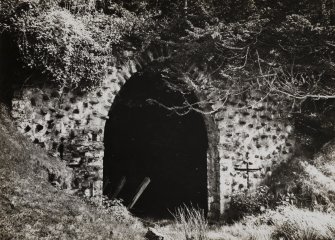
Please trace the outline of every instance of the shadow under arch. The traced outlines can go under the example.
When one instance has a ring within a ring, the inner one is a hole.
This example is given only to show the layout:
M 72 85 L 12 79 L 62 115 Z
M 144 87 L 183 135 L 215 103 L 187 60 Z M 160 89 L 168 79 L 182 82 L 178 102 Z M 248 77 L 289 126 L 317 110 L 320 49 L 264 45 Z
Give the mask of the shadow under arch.
M 125 206 L 129 204 L 144 178 L 148 177 L 152 180 L 133 208 L 133 212 L 139 216 L 162 217 L 168 217 L 175 208 L 186 204 L 201 208 L 207 215 L 208 207 L 208 197 L 207 156 L 209 147 L 207 133 L 207 128 L 203 115 L 195 111 L 191 111 L 186 114 L 166 109 L 158 104 L 148 100 L 152 99 L 167 106 L 182 106 L 186 98 L 189 103 L 195 103 L 199 101 L 194 92 L 190 91 L 183 94 L 177 89 L 171 87 L 159 71 L 145 70 L 133 75 L 124 85 L 115 99 L 109 113 L 109 119 L 106 123 L 104 141 L 105 148 L 104 167 L 104 195 L 124 199 Z M 125 179 L 123 189 L 118 192 L 122 179 Z M 175 83 L 178 79 L 169 79 Z

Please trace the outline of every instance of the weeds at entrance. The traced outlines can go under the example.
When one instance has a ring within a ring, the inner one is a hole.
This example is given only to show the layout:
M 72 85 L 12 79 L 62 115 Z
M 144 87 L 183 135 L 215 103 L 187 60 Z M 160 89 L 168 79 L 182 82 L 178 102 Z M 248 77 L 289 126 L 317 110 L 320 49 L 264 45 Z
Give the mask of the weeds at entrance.
M 206 235 L 206 234 L 208 230 L 208 224 L 204 214 L 203 210 L 200 210 L 193 207 L 187 207 L 185 204 L 183 207 L 179 207 L 173 215 L 174 215 L 176 222 L 179 226 L 181 230 L 184 234 L 186 240 L 206 240 L 208 239 Z

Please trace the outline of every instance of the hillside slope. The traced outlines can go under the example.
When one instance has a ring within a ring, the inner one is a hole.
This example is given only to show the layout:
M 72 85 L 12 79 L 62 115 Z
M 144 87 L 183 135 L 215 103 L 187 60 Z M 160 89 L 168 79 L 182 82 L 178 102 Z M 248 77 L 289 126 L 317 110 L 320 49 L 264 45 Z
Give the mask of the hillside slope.
M 0 217 L 0 239 L 4 240 L 9 239 L 141 239 L 144 233 L 140 224 L 119 206 L 119 212 L 107 211 L 92 205 L 79 198 L 68 193 L 66 189 L 69 185 L 71 177 L 70 171 L 63 162 L 55 158 L 51 158 L 43 151 L 28 141 L 24 137 L 17 133 L 8 115 L 5 107 L 0 102 Z M 53 186 L 50 181 L 54 182 Z

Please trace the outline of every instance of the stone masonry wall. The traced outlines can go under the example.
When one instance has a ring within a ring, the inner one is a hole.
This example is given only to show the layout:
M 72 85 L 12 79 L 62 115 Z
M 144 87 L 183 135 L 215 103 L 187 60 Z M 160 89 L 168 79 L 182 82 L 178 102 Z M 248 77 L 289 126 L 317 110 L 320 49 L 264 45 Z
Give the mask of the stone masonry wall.
M 246 101 L 238 99 L 226 103 L 226 107 L 222 108 L 222 110 L 215 114 L 215 118 L 218 125 L 220 138 L 218 147 L 220 159 L 220 213 L 223 214 L 228 207 L 232 194 L 253 190 L 257 188 L 268 176 L 271 176 L 273 170 L 277 167 L 280 162 L 288 160 L 292 155 L 295 142 L 293 132 L 293 128 L 278 110 L 276 101 L 269 99 L 263 102 L 256 93 Z M 254 170 L 247 172 L 247 167 Z
M 103 141 L 105 125 L 113 100 L 123 85 L 133 74 L 154 61 L 163 61 L 169 57 L 171 53 L 166 46 L 148 51 L 118 69 L 114 69 L 106 78 L 98 89 L 82 96 L 76 95 L 70 92 L 61 94 L 49 87 L 39 88 L 26 87 L 17 92 L 12 102 L 12 115 L 17 124 L 19 131 L 26 135 L 34 142 L 54 155 L 62 158 L 73 168 L 75 177 L 73 187 L 79 193 L 97 200 L 101 200 L 103 184 L 103 167 L 104 145 Z M 245 100 L 235 99 L 224 103 L 218 100 L 214 93 L 201 93 L 201 100 L 206 99 L 216 103 L 206 107 L 210 110 L 217 110 L 213 116 L 204 116 L 208 132 L 209 146 L 207 163 L 208 183 L 208 203 L 210 216 L 222 215 L 229 205 L 230 199 L 233 193 L 246 190 L 249 180 L 249 186 L 252 190 L 259 185 L 279 162 L 288 159 L 293 151 L 294 141 L 292 134 L 292 128 L 286 121 L 281 119 L 280 114 L 276 109 L 276 100 L 263 101 L 256 93 Z M 236 169 L 245 169 L 248 162 L 250 168 L 259 168 L 261 169 L 250 173 Z M 206 77 L 203 73 L 192 70 L 193 78 Z M 200 91 L 195 89 L 196 93 Z

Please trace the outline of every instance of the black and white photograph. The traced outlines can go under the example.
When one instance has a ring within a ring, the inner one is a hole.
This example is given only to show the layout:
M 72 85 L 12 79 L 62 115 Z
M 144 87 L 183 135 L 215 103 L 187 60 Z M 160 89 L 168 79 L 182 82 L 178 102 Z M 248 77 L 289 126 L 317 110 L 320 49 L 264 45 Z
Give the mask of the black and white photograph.
M 335 240 L 335 0 L 0 0 L 0 240 L 304 240 Z

